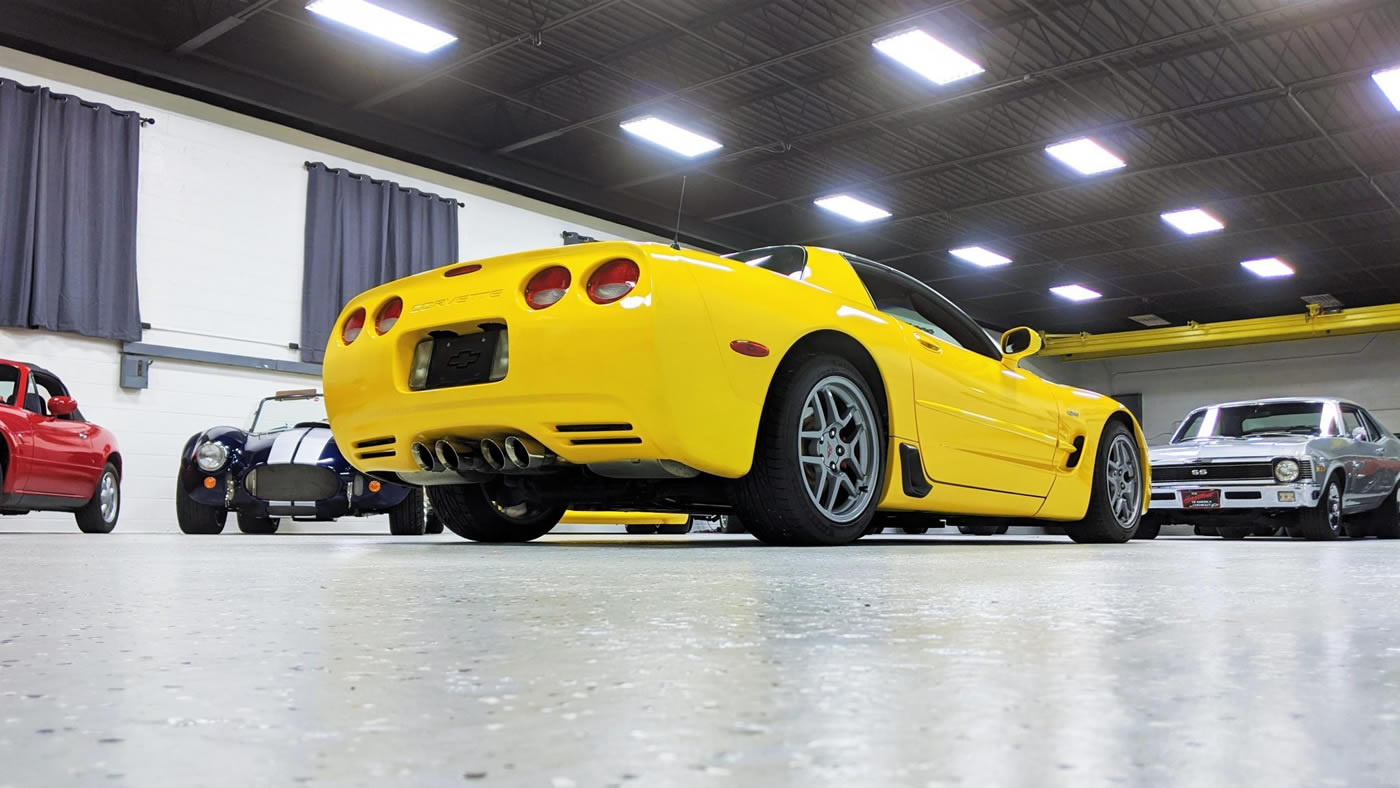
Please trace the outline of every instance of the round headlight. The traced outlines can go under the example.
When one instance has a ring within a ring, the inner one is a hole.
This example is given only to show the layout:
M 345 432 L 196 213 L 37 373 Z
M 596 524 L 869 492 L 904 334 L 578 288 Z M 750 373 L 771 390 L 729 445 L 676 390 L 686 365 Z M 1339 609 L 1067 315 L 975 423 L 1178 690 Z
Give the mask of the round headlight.
M 199 468 L 207 472 L 215 472 L 224 466 L 228 458 L 228 450 L 223 444 L 215 441 L 209 441 L 201 444 L 195 451 L 196 462 Z
M 1280 482 L 1289 483 L 1297 480 L 1300 476 L 1301 472 L 1299 464 L 1297 461 L 1290 459 L 1284 459 L 1276 463 L 1274 470 L 1275 478 Z

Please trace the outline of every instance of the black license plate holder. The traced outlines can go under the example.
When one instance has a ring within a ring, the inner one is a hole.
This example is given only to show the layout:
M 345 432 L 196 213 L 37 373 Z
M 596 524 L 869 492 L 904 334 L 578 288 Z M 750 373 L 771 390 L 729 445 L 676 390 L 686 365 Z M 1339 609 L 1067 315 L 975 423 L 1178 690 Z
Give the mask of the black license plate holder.
M 1181 494 L 1182 506 L 1186 509 L 1217 509 L 1221 507 L 1222 494 L 1220 489 L 1198 489 L 1196 490 L 1184 490 Z
M 436 389 L 485 383 L 489 380 L 498 344 L 502 337 L 502 332 L 497 329 L 457 336 L 435 338 L 430 361 L 425 389 Z

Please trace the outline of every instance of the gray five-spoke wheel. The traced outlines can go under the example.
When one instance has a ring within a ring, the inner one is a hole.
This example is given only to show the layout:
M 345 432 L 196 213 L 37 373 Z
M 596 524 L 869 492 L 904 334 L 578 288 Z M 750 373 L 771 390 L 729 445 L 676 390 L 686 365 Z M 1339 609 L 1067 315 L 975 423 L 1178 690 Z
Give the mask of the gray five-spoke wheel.
M 120 493 L 115 475 L 109 472 L 103 475 L 100 483 L 99 494 L 100 512 L 103 522 L 112 523 L 116 518 L 119 506 Z
M 1327 508 L 1328 524 L 1333 532 L 1339 532 L 1342 524 L 1342 497 L 1340 487 L 1334 483 L 1328 486 L 1326 504 Z
M 829 519 L 842 524 L 859 518 L 876 492 L 874 485 L 879 466 L 877 430 L 873 409 L 858 386 L 843 376 L 833 375 L 822 379 L 810 391 L 803 407 L 798 437 L 798 450 L 806 491 L 811 501 Z
M 1128 436 L 1120 434 L 1113 438 L 1107 454 L 1106 478 L 1109 505 L 1119 526 L 1128 528 L 1140 512 L 1142 488 L 1138 448 Z

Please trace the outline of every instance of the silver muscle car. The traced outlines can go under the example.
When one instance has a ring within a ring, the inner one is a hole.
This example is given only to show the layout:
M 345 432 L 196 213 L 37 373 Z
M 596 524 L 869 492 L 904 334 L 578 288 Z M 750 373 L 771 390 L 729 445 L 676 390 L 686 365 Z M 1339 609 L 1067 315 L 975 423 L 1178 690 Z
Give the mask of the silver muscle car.
M 1334 398 L 1282 398 L 1211 405 L 1194 411 L 1185 418 L 1168 445 L 1149 449 L 1152 479 L 1150 511 L 1139 530 L 1139 538 L 1154 538 L 1164 523 L 1195 524 L 1198 533 L 1216 533 L 1226 538 L 1271 534 L 1283 527 L 1289 535 L 1314 540 L 1334 539 L 1338 536 L 1400 538 L 1400 507 L 1397 503 L 1397 485 L 1400 481 L 1400 442 L 1361 406 Z

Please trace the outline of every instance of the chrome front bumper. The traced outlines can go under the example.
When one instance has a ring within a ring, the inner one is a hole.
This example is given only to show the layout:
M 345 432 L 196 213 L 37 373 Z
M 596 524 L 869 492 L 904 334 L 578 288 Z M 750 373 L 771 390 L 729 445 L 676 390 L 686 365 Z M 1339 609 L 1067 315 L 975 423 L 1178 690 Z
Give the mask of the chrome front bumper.
M 1194 511 L 1205 512 L 1254 509 L 1291 509 L 1308 508 L 1316 505 L 1322 489 L 1312 482 L 1293 483 L 1289 484 L 1264 482 L 1197 484 L 1173 482 L 1151 485 L 1150 511 Z M 1185 507 L 1182 502 L 1182 492 L 1220 489 L 1221 493 L 1218 507 Z

